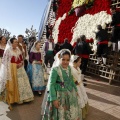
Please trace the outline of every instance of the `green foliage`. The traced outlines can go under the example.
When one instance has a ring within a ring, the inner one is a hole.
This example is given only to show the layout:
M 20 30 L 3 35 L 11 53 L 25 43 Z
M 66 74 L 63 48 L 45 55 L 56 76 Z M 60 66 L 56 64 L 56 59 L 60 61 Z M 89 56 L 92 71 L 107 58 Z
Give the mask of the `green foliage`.
M 91 8 L 94 4 L 94 0 L 90 0 L 88 3 L 87 5 L 86 3 L 86 7 L 85 5 L 86 9 L 87 9 Z
M 74 8 L 70 8 L 72 9 L 68 12 L 68 15 L 70 15 L 74 13 Z

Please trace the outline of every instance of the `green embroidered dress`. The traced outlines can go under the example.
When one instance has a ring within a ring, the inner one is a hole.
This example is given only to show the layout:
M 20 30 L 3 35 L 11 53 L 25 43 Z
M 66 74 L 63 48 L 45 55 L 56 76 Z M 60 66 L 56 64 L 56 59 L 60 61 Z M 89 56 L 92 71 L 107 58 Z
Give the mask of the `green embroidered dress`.
M 73 80 L 73 76 L 72 76 L 70 67 L 69 66 L 67 70 L 65 70 L 60 66 L 53 68 L 51 72 L 49 81 L 48 86 L 49 91 L 48 96 L 47 104 L 45 108 L 44 116 L 43 116 L 42 120 L 82 120 L 81 109 L 78 103 L 77 90 L 76 86 Z M 52 104 L 54 100 L 58 100 L 60 104 L 59 109 L 56 109 Z

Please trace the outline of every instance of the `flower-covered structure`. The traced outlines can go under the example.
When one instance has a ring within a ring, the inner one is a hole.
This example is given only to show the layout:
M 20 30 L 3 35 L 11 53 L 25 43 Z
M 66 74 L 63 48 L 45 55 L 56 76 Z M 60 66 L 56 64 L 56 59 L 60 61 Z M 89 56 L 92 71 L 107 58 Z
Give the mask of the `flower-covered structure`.
M 77 38 L 84 34 L 85 35 L 87 39 L 85 40 L 89 43 L 93 43 L 94 40 L 94 44 L 91 44 L 94 51 L 95 53 L 97 45 L 96 42 L 95 33 L 97 29 L 97 25 L 102 25 L 102 27 L 107 29 L 108 33 L 111 33 L 112 27 L 110 26 L 111 20 L 110 6 L 115 6 L 118 11 L 120 10 L 120 1 L 118 0 L 55 0 L 57 3 L 57 7 L 56 11 L 53 11 L 53 6 L 54 8 L 53 1 L 54 0 L 48 0 L 49 7 L 47 7 L 47 14 L 46 14 L 47 22 L 51 23 L 52 27 L 53 25 L 52 34 L 55 43 L 60 42 L 58 43 L 63 43 L 65 38 L 68 38 L 69 42 L 74 46 L 76 45 L 76 42 Z M 109 66 L 104 66 L 96 65 L 96 58 L 95 54 L 91 54 L 90 57 L 88 64 L 87 72 L 93 74 L 100 76 L 109 80 L 109 82 L 110 84 L 112 80 L 117 81 L 115 80 L 120 81 L 120 70 L 119 68 L 115 68 L 114 66 L 119 66 L 120 64 L 118 53 L 114 54 L 111 52 L 107 59 L 107 65 Z M 46 41 L 46 32 L 45 25 L 44 30 L 41 26 L 39 31 L 43 31 L 44 32 L 39 32 L 39 37 L 41 41 L 42 44 L 41 45 Z M 109 40 L 108 44 L 109 46 L 111 45 Z M 113 56 L 114 59 L 113 60 L 111 56 Z M 109 67 L 111 64 L 113 67 Z M 46 19 L 42 19 L 45 21 Z M 109 34 L 110 35 L 109 38 L 112 36 Z M 55 13 L 55 14 L 52 13 L 56 12 Z M 111 46 L 109 49 L 110 50 Z
M 53 29 L 53 38 L 55 39 L 55 43 L 56 43 L 58 42 L 63 43 L 64 39 L 67 38 L 68 38 L 69 42 L 73 45 L 76 41 L 76 40 L 79 36 L 83 34 L 86 35 L 87 39 L 91 39 L 91 38 L 95 40 L 95 36 L 94 31 L 96 31 L 96 26 L 99 24 L 101 24 L 104 28 L 106 23 L 107 24 L 111 22 L 110 8 L 111 0 L 90 0 L 92 2 L 92 6 L 90 7 L 85 7 L 85 10 L 81 12 L 83 13 L 79 15 L 81 16 L 76 16 L 75 11 L 74 13 L 75 9 L 71 14 L 70 11 L 71 10 L 72 10 L 83 5 L 85 6 L 89 6 L 88 1 L 89 0 L 83 0 L 80 2 L 81 0 L 59 0 L 59 5 L 57 13 L 57 17 L 54 28 Z

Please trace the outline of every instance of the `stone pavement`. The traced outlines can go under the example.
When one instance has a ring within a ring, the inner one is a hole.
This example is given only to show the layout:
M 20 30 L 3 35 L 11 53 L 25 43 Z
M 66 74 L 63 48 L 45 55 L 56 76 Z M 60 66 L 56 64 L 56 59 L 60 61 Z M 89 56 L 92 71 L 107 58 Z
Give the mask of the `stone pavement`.
M 100 78 L 95 77 L 91 77 L 87 76 L 87 82 L 88 84 L 86 88 L 87 93 L 89 98 L 89 102 L 90 106 L 88 115 L 86 119 L 87 120 L 120 120 L 120 86 L 113 85 L 109 85 L 107 81 Z M 33 102 L 27 103 L 20 105 L 17 104 L 12 107 L 14 108 L 12 111 L 8 112 L 7 116 L 12 120 L 40 120 L 40 107 L 42 102 L 43 96 L 43 94 L 40 98 L 36 92 L 35 96 L 35 100 Z
M 90 109 L 89 108 L 89 113 L 86 120 L 120 120 L 120 89 L 119 85 L 118 87 L 113 85 L 110 85 L 106 82 L 107 80 L 103 82 L 104 81 L 99 81 L 100 78 L 97 78 L 97 77 L 93 79 L 92 77 L 88 77 L 88 85 L 86 89 L 89 99 Z

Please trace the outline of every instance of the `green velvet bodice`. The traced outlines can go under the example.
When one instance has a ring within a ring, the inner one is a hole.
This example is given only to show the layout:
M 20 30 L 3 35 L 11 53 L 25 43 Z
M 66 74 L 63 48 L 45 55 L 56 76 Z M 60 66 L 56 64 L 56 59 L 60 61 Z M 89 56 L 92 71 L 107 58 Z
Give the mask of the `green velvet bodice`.
M 71 69 L 72 68 L 68 67 L 68 73 L 65 71 L 67 70 L 65 70 L 60 66 L 56 67 L 51 70 L 51 72 L 48 86 L 49 90 L 48 100 L 51 101 L 57 100 L 57 94 L 56 96 L 57 91 L 68 91 L 66 90 L 72 91 L 74 89 L 77 91 L 76 85 L 75 85 L 72 74 L 71 73 Z M 61 79 L 60 75 L 58 71 L 58 67 L 60 67 L 60 69 L 62 73 L 63 82 Z M 63 86 L 59 83 L 64 82 L 64 86 Z

